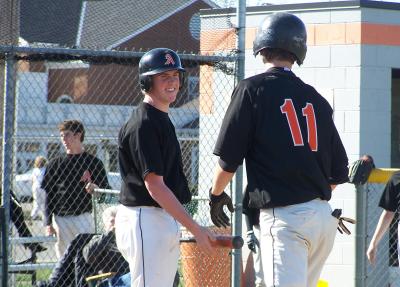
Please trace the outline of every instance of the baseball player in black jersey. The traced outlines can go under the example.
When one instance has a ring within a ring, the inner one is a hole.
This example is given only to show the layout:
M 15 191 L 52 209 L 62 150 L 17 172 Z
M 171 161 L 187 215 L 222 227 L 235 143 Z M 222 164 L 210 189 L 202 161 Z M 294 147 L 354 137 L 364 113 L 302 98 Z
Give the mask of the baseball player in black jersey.
M 223 190 L 229 182 L 237 168 L 245 158 L 247 175 L 247 185 L 246 190 L 249 194 L 249 207 L 260 209 L 261 247 L 264 279 L 267 286 L 288 286 L 305 287 L 316 286 L 322 267 L 333 246 L 338 220 L 331 215 L 332 210 L 329 204 L 332 189 L 337 185 L 348 181 L 348 158 L 332 118 L 333 110 L 327 101 L 312 87 L 301 81 L 291 70 L 293 63 L 302 64 L 306 54 L 306 29 L 304 23 L 296 16 L 286 13 L 275 13 L 266 18 L 261 25 L 253 44 L 254 55 L 260 54 L 267 67 L 265 72 L 241 81 L 234 90 L 231 101 L 224 118 L 214 151 L 219 158 L 210 194 L 211 217 L 215 225 L 229 225 L 229 219 L 222 209 L 225 204 L 232 210 L 232 205 L 229 197 Z
M 207 229 L 197 224 L 184 209 L 182 204 L 187 203 L 191 200 L 191 194 L 189 190 L 187 181 L 184 175 L 180 147 L 175 132 L 174 126 L 168 116 L 169 105 L 175 101 L 179 90 L 183 84 L 183 69 L 179 56 L 173 51 L 166 48 L 156 48 L 146 53 L 139 62 L 140 85 L 144 95 L 144 100 L 133 112 L 130 118 L 120 130 L 118 141 L 119 149 L 119 161 L 121 176 L 123 181 L 120 196 L 120 204 L 116 219 L 116 237 L 118 247 L 130 266 L 131 280 L 131 287 L 145 287 L 172 286 L 178 265 L 180 230 L 178 222 L 185 226 L 195 237 L 198 245 L 204 252 L 213 253 L 211 242 L 215 240 L 213 234 Z
M 380 199 L 379 206 L 385 210 L 383 210 L 366 254 L 368 259 L 371 264 L 374 264 L 376 260 L 376 253 L 379 243 L 386 231 L 389 227 L 395 215 L 395 212 L 399 209 L 400 203 L 400 171 L 393 173 L 393 174 L 385 186 L 384 191 Z M 398 250 L 400 251 L 399 244 L 398 242 Z M 400 232 L 400 229 L 397 230 Z
M 57 240 L 55 247 L 57 257 L 61 258 L 70 243 L 78 233 L 92 233 L 95 231 L 92 213 L 92 194 L 95 188 L 111 188 L 109 184 L 104 166 L 101 160 L 90 154 L 84 150 L 83 142 L 85 134 L 85 130 L 83 124 L 77 120 L 64 120 L 58 127 L 60 134 L 61 140 L 66 150 L 66 154 L 61 155 L 51 160 L 47 166 L 42 183 L 42 187 L 46 192 L 45 215 L 46 235 L 56 234 Z

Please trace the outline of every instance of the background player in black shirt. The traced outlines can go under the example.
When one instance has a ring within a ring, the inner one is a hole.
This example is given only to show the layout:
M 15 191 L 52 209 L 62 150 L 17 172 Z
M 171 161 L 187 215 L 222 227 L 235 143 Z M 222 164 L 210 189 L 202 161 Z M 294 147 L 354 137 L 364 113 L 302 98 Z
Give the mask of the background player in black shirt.
M 105 169 L 103 163 L 96 157 L 84 151 L 83 143 L 85 132 L 83 124 L 77 120 L 66 120 L 58 126 L 62 142 L 66 150 L 66 153 L 51 160 L 47 166 L 42 184 L 42 188 L 46 191 L 45 217 L 46 233 L 48 235 L 56 234 L 57 240 L 55 247 L 57 257 L 60 259 L 69 244 L 78 233 L 94 233 L 94 222 L 92 214 L 92 194 L 95 188 L 105 188 L 110 189 Z
M 306 29 L 304 23 L 296 16 L 286 13 L 275 13 L 266 18 L 261 25 L 253 44 L 254 55 L 260 54 L 268 69 L 262 73 L 241 81 L 234 90 L 231 102 L 225 115 L 214 151 L 215 155 L 219 156 L 210 196 L 211 217 L 215 225 L 228 225 L 229 220 L 222 208 L 224 204 L 231 205 L 230 197 L 223 191 L 239 165 L 246 159 L 247 183 L 246 190 L 249 194 L 249 207 L 260 209 L 261 249 L 265 284 L 269 286 L 316 286 L 322 268 L 333 246 L 338 220 L 331 215 L 332 210 L 329 204 L 332 189 L 337 185 L 348 181 L 348 159 L 332 118 L 333 110 L 327 101 L 312 87 L 301 81 L 291 70 L 293 63 L 302 64 L 306 54 Z
M 120 130 L 118 142 L 120 173 L 123 181 L 120 196 L 120 204 L 116 220 L 116 235 L 118 247 L 130 266 L 131 280 L 131 287 L 164 286 L 172 286 L 178 265 L 180 230 L 178 221 L 188 229 L 195 236 L 198 246 L 204 251 L 212 254 L 212 248 L 210 240 L 214 240 L 212 233 L 207 229 L 199 225 L 191 218 L 182 205 L 192 199 L 183 171 L 182 158 L 179 143 L 176 136 L 174 127 L 168 116 L 169 107 L 175 100 L 179 90 L 183 83 L 183 69 L 179 56 L 173 51 L 166 48 L 156 48 L 144 54 L 139 63 L 139 79 L 141 88 L 144 94 L 144 100 L 133 112 L 130 118 Z
M 383 208 L 383 210 L 372 238 L 366 254 L 368 259 L 371 264 L 374 264 L 376 260 L 376 252 L 380 241 L 393 220 L 396 211 L 398 210 L 400 201 L 400 171 L 393 174 L 385 186 L 384 191 L 380 199 L 379 206 Z

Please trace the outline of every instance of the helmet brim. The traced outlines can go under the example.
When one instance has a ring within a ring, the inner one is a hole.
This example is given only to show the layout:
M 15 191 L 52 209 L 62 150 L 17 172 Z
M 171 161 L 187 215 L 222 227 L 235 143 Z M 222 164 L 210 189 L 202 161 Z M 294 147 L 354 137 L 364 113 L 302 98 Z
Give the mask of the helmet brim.
M 162 67 L 164 68 L 160 68 L 149 71 L 141 74 L 143 76 L 147 76 L 154 75 L 169 71 L 176 70 L 180 72 L 185 72 L 187 71 L 183 68 L 181 67 Z

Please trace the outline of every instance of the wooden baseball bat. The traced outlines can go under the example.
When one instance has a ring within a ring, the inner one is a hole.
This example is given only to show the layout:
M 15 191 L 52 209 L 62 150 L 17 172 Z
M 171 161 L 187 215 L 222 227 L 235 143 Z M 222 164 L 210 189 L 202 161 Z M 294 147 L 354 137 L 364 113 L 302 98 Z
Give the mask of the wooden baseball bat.
M 244 243 L 244 239 L 240 236 L 222 235 L 216 235 L 216 241 L 211 241 L 212 246 L 216 248 L 241 249 Z M 180 242 L 184 242 L 195 243 L 196 239 L 194 237 L 190 237 L 188 238 L 182 238 L 181 237 Z

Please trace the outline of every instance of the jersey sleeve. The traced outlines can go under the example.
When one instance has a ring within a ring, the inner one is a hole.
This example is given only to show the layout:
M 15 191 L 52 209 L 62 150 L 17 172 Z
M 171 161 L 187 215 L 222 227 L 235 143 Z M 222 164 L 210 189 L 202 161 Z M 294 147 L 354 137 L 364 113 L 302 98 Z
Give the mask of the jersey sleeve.
M 153 172 L 160 176 L 164 175 L 163 163 L 162 159 L 161 144 L 160 136 L 157 132 L 157 129 L 148 121 L 144 121 L 142 125 L 138 129 L 136 135 L 132 135 L 130 149 L 131 147 L 131 154 L 135 155 L 134 162 L 136 159 L 137 163 L 136 163 L 138 170 L 139 174 L 141 174 L 143 181 L 147 174 Z
M 348 158 L 344 147 L 337 130 L 334 125 L 334 132 L 332 141 L 332 155 L 333 155 L 331 171 L 331 176 L 329 179 L 329 183 L 334 185 L 343 183 L 348 182 Z
M 241 165 L 246 154 L 252 137 L 251 135 L 254 129 L 253 116 L 254 113 L 250 97 L 250 93 L 246 85 L 241 82 L 235 89 L 232 96 L 232 99 L 225 114 L 216 144 L 213 153 L 221 158 L 227 165 L 234 166 Z
M 393 175 L 389 180 L 385 186 L 385 187 L 379 202 L 379 206 L 386 210 L 393 212 L 397 210 L 399 204 L 399 200 L 398 198 L 400 190 L 400 183 L 395 181 Z

